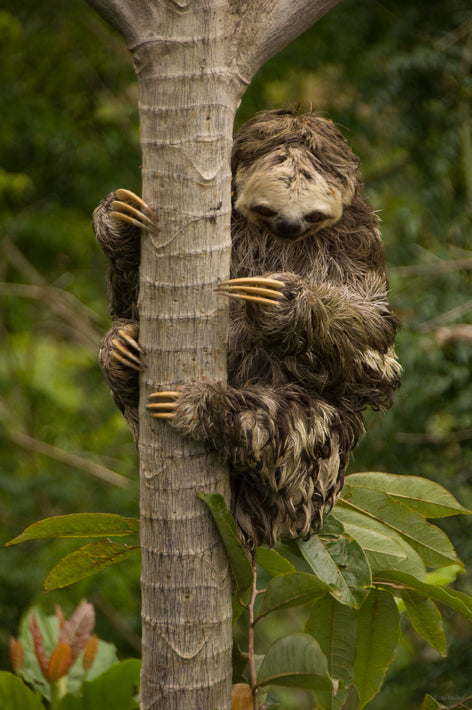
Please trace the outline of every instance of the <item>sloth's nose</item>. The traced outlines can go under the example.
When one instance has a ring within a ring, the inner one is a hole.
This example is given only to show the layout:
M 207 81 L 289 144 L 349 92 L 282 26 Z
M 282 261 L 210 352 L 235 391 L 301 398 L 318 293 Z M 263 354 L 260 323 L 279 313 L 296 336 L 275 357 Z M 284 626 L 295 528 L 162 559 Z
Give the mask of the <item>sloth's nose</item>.
M 303 230 L 303 226 L 301 220 L 278 219 L 275 224 L 275 229 L 278 235 L 285 238 L 295 238 L 301 235 Z

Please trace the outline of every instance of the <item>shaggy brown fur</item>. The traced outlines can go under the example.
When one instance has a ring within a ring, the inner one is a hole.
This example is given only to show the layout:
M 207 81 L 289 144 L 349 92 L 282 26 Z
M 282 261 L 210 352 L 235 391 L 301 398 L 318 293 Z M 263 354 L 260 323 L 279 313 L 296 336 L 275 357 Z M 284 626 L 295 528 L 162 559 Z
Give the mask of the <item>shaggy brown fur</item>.
M 318 528 L 340 494 L 350 453 L 363 430 L 362 413 L 367 406 L 383 410 L 391 405 L 393 392 L 399 385 L 400 370 L 393 348 L 398 323 L 388 303 L 388 285 L 377 218 L 363 194 L 357 159 L 333 123 L 312 114 L 298 115 L 291 111 L 269 111 L 255 117 L 241 128 L 234 140 L 232 167 L 235 190 L 232 224 L 232 277 L 270 276 L 283 283 L 283 298 L 273 305 L 232 300 L 228 358 L 228 383 L 210 381 L 185 383 L 180 389 L 172 424 L 186 435 L 206 440 L 229 460 L 233 492 L 232 509 L 244 540 L 252 546 L 262 543 L 273 545 L 284 536 L 306 536 Z M 96 235 L 110 259 L 111 315 L 116 321 L 101 350 L 101 363 L 117 402 L 136 431 L 136 374 L 112 357 L 117 345 L 109 346 L 126 320 L 137 338 L 136 290 L 138 237 L 110 217 L 110 196 L 95 212 Z

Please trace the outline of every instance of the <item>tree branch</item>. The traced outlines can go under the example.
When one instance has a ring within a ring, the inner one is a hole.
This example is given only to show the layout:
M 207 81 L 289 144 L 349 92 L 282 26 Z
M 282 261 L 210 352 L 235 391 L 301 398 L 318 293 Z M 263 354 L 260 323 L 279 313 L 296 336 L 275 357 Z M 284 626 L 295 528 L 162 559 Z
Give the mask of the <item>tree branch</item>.
M 151 37 L 156 27 L 159 14 L 159 6 L 163 4 L 161 0 L 87 0 L 88 3 L 115 29 L 124 37 L 129 47 L 133 45 L 138 41 L 142 41 L 144 35 Z
M 20 431 L 6 431 L 7 435 L 9 439 L 17 445 L 25 449 L 48 457 L 72 467 L 86 472 L 106 482 L 117 486 L 121 488 L 131 488 L 133 481 L 109 469 L 104 466 L 76 454 L 71 453 L 40 440 L 34 438 Z
M 256 2 L 248 3 L 243 0 L 230 0 L 230 4 L 240 18 L 235 36 L 238 44 L 238 52 L 236 60 L 240 73 L 249 80 L 263 64 L 316 22 L 333 7 L 342 0 L 273 0 L 260 0 Z

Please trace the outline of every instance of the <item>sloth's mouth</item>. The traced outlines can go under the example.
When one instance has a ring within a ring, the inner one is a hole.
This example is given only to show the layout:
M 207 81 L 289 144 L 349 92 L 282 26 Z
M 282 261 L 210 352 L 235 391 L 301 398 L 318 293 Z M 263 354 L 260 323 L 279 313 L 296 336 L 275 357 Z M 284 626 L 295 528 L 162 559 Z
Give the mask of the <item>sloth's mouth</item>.
M 307 229 L 302 232 L 297 233 L 281 232 L 276 229 L 270 229 L 272 235 L 279 241 L 283 243 L 292 243 L 300 241 L 309 236 L 312 231 L 311 229 Z

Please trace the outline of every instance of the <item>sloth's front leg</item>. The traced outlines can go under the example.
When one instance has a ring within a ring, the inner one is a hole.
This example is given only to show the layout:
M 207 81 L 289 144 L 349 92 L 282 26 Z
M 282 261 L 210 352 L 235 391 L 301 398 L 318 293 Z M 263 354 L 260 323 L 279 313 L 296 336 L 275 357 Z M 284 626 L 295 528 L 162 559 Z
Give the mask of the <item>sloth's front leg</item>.
M 294 274 L 284 273 L 238 279 L 234 279 L 221 283 L 216 292 L 220 294 L 245 300 L 247 326 L 255 337 L 261 339 L 265 345 L 285 356 L 312 351 L 328 369 L 342 370 L 349 367 L 356 355 L 367 350 L 376 350 L 384 354 L 393 344 L 398 324 L 388 302 L 385 279 L 374 274 L 359 284 L 359 291 L 354 291 L 345 286 L 329 282 L 313 283 Z
M 139 279 L 140 239 L 142 230 L 159 234 L 158 220 L 153 210 L 138 196 L 126 189 L 119 189 L 112 192 L 102 201 L 93 213 L 93 226 L 97 240 L 109 260 L 108 287 L 109 313 L 113 319 L 121 318 L 138 319 L 137 300 Z
M 249 302 L 260 303 L 266 305 L 276 305 L 280 300 L 285 298 L 283 291 L 285 284 L 283 280 L 278 280 L 274 278 L 262 277 L 252 277 L 236 278 L 221 282 L 215 291 L 219 294 L 234 298 L 245 300 Z
M 311 332 L 308 327 L 312 319 L 310 313 L 311 303 L 305 285 L 297 275 L 288 273 L 230 279 L 220 284 L 216 290 L 218 294 L 246 301 L 246 318 L 247 326 L 256 339 L 263 339 L 264 345 L 275 349 L 283 355 L 292 354 L 305 351 L 311 347 L 312 343 L 310 339 Z
M 125 252 L 130 252 L 134 253 L 139 250 L 139 239 L 141 229 L 158 234 L 159 230 L 157 216 L 149 205 L 132 191 L 125 189 L 117 189 L 108 194 L 93 213 L 93 225 L 96 237 L 106 256 L 110 258 L 122 257 Z

